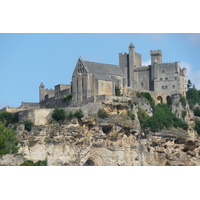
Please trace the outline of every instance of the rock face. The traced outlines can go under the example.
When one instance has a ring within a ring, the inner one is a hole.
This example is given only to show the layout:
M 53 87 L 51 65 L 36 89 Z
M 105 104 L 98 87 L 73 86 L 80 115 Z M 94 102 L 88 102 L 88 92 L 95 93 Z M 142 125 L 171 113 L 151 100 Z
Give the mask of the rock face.
M 17 155 L 6 155 L 0 158 L 0 165 L 19 165 L 26 160 L 33 160 L 34 162 L 46 159 L 49 166 L 168 166 L 172 165 L 177 166 L 191 166 L 200 165 L 200 140 L 198 135 L 191 137 L 190 133 L 178 129 L 170 130 L 162 130 L 161 132 L 144 134 L 141 129 L 137 115 L 138 105 L 131 105 L 131 112 L 135 114 L 135 119 L 131 120 L 126 114 L 129 108 L 126 103 L 116 102 L 112 103 L 108 101 L 103 103 L 103 107 L 110 115 L 108 118 L 102 119 L 95 116 L 87 116 L 81 119 L 82 124 L 80 126 L 77 119 L 73 119 L 60 124 L 56 122 L 43 125 L 34 126 L 31 132 L 26 131 L 23 125 L 19 125 L 17 129 L 17 136 L 20 143 L 20 150 Z M 146 110 L 149 110 L 149 115 L 151 115 L 151 110 L 148 105 L 143 105 Z
M 26 132 L 22 126 L 18 128 L 18 137 L 21 142 L 20 155 L 15 156 L 9 155 L 4 156 L 0 161 L 0 165 L 18 165 L 27 159 L 35 161 L 48 159 L 47 160 L 48 165 L 53 166 L 137 166 L 141 166 L 182 165 L 191 166 L 196 165 L 200 165 L 200 141 L 197 137 L 194 141 L 190 139 L 185 135 L 181 134 L 181 136 L 177 133 L 172 137 L 167 133 L 157 133 L 154 135 L 150 134 L 145 136 L 136 132 L 134 128 L 134 123 L 138 123 L 127 119 L 127 120 L 118 115 L 114 115 L 106 119 L 96 119 L 87 117 L 82 120 L 84 126 L 80 126 L 77 120 L 73 120 L 67 124 L 60 125 L 56 123 L 51 125 L 35 126 L 31 132 Z

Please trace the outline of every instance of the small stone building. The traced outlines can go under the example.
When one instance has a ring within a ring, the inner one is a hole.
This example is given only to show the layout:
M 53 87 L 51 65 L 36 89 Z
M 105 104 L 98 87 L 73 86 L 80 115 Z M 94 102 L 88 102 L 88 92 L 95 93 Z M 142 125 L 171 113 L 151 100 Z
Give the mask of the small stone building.
M 156 102 L 166 102 L 171 95 L 179 93 L 184 96 L 186 95 L 186 68 L 181 69 L 178 62 L 168 63 L 162 63 L 162 51 L 158 50 L 150 51 L 151 63 L 149 66 L 142 66 L 142 58 L 141 54 L 137 53 L 133 44 L 131 43 L 128 49 L 128 53 L 119 53 L 119 66 L 86 61 L 80 58 L 78 60 L 73 73 L 71 85 L 57 85 L 54 90 L 45 89 L 42 82 L 40 86 L 40 106 L 43 107 L 48 103 L 52 106 L 62 106 L 62 98 L 68 94 L 72 94 L 72 102 L 74 103 L 81 102 L 91 97 L 94 97 L 100 95 L 115 95 L 115 88 L 119 87 L 123 96 L 130 96 L 133 91 L 146 92 L 150 92 Z

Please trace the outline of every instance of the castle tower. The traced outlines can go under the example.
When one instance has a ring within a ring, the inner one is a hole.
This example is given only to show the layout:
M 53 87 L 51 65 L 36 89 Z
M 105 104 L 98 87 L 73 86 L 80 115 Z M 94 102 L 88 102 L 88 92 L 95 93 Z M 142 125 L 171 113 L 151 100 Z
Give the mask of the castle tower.
M 135 77 L 134 76 L 135 60 L 135 48 L 133 44 L 131 43 L 130 42 L 129 49 L 129 55 L 128 64 L 128 68 L 127 72 L 128 74 L 128 86 L 132 87 L 133 89 L 134 85 L 134 81 Z
M 150 79 L 150 90 L 152 90 L 153 92 L 154 88 L 154 79 L 156 78 L 155 69 L 155 64 L 162 64 L 162 51 L 160 50 L 152 50 L 150 51 L 151 61 L 151 70 L 150 74 L 151 72 Z
M 156 50 L 152 51 L 151 49 L 150 53 L 151 57 L 151 65 L 153 66 L 154 63 L 161 64 L 162 62 L 162 51 L 160 50 Z
M 45 87 L 43 83 L 41 81 L 41 83 L 39 87 L 39 92 L 40 102 L 44 100 L 44 87 Z

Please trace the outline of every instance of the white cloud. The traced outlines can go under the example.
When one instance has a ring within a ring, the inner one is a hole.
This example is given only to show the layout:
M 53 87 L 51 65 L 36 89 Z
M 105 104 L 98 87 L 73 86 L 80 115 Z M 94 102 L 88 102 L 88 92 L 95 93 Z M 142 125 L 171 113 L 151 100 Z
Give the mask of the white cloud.
M 194 71 L 193 72 L 192 66 L 191 64 L 183 61 L 181 62 L 180 63 L 181 68 L 185 67 L 187 70 L 187 80 L 191 80 L 191 81 L 195 86 L 197 89 L 200 89 L 200 80 L 199 82 L 200 78 L 200 70 Z
M 147 66 L 151 64 L 151 59 L 150 59 L 146 61 L 142 61 L 142 66 Z

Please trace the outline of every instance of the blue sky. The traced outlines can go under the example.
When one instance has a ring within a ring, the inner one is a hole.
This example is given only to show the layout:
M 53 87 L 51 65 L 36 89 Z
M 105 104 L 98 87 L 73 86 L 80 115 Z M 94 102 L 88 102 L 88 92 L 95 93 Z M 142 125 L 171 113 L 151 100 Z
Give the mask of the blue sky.
M 15 107 L 20 106 L 21 101 L 30 102 L 38 102 L 39 98 L 39 86 L 42 81 L 46 88 L 53 88 L 58 84 L 69 84 L 71 81 L 71 76 L 77 61 L 80 56 L 84 60 L 92 61 L 111 64 L 118 64 L 118 53 L 123 53 L 128 51 L 128 46 L 132 41 L 135 46 L 135 51 L 142 54 L 142 60 L 144 64 L 149 64 L 150 60 L 150 50 L 162 49 L 163 55 L 163 62 L 172 62 L 179 61 L 182 67 L 185 66 L 188 70 L 188 77 L 200 90 L 200 53 L 200 34 L 190 34 L 182 33 L 178 34 L 162 33 L 151 34 L 127 33 L 89 33 L 76 33 L 54 34 L 46 33 L 38 34 L 30 33 L 18 34 L 12 33 L 8 34 L 0 33 L 0 90 L 1 94 L 0 99 L 0 108 L 6 106 Z

